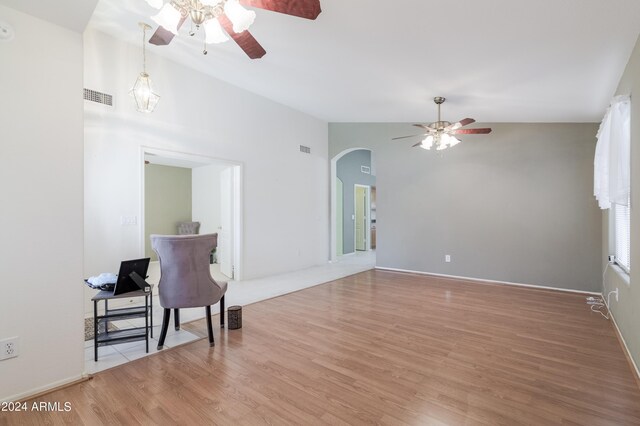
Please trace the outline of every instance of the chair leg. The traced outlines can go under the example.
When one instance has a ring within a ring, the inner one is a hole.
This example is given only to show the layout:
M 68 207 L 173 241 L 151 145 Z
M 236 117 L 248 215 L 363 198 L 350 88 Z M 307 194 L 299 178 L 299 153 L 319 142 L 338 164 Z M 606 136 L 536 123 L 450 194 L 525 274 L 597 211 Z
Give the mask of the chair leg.
M 205 307 L 206 311 L 206 319 L 208 331 L 209 343 L 212 348 L 215 344 L 214 340 L 212 323 L 211 318 L 211 305 L 210 307 L 209 305 Z
M 220 324 L 221 328 L 224 328 L 225 326 L 225 320 L 224 316 L 225 310 L 225 299 L 224 295 L 223 295 L 220 301 Z
M 180 330 L 180 324 L 179 309 L 174 309 L 174 321 L 175 329 L 176 331 Z
M 161 332 L 158 343 L 157 349 L 159 350 L 163 349 L 163 347 L 167 332 L 168 328 L 169 321 L 170 319 L 171 309 L 169 309 L 165 308 L 164 311 L 163 316 L 163 320 Z

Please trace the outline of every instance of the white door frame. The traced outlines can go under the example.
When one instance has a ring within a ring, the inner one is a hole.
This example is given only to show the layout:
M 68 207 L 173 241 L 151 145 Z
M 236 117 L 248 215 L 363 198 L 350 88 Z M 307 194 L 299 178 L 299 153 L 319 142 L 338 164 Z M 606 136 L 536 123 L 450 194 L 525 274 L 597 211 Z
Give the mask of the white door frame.
M 365 251 L 371 251 L 371 221 L 370 217 L 371 207 L 370 209 L 371 204 L 370 200 L 371 194 L 371 185 L 354 184 L 354 219 L 357 210 L 356 207 L 357 202 L 356 187 L 365 188 L 365 194 L 366 198 L 365 205 L 365 228 L 364 232 L 365 244 Z M 356 248 L 357 244 L 356 229 L 355 218 L 354 223 L 354 253 L 358 251 Z
M 239 186 L 238 184 L 240 176 L 239 171 L 239 166 L 231 166 L 222 170 L 220 175 L 221 183 L 227 181 L 228 187 L 225 189 L 223 184 L 220 189 L 221 199 L 230 198 L 231 204 L 226 206 L 229 210 L 230 214 L 229 221 L 231 223 L 229 233 L 225 227 L 229 224 L 222 221 L 223 215 L 221 210 L 221 222 L 219 229 L 218 242 L 218 262 L 220 265 L 220 272 L 232 279 L 237 279 L 236 266 L 235 260 L 239 255 L 238 246 L 235 237 L 238 233 L 238 225 L 235 212 L 239 210 Z M 224 248 L 230 249 L 227 255 L 224 251 Z M 228 173 L 228 178 L 223 177 L 225 173 Z M 221 202 L 221 207 L 225 207 L 225 203 Z M 229 268 L 227 271 L 227 261 Z M 229 241 L 224 240 L 228 237 Z M 224 193 L 228 191 L 228 195 Z
M 243 183 L 244 167 L 243 163 L 237 161 L 196 154 L 186 153 L 156 148 L 145 146 L 141 146 L 139 152 L 139 164 L 140 200 L 139 215 L 140 219 L 139 238 L 139 253 L 142 258 L 145 254 L 145 163 L 145 154 L 151 154 L 166 158 L 181 160 L 186 162 L 197 163 L 204 165 L 216 163 L 226 163 L 233 167 L 234 183 L 234 205 L 233 248 L 234 280 L 241 280 L 243 275 L 243 221 L 244 217 L 243 204 Z
M 329 259 L 331 263 L 337 260 L 337 241 L 336 237 L 337 227 L 336 221 L 337 207 L 337 194 L 336 190 L 337 168 L 337 161 L 345 155 L 351 152 L 359 150 L 365 150 L 373 152 L 370 148 L 360 147 L 350 148 L 343 151 L 338 154 L 331 159 L 330 172 L 330 244 L 329 250 L 330 248 Z

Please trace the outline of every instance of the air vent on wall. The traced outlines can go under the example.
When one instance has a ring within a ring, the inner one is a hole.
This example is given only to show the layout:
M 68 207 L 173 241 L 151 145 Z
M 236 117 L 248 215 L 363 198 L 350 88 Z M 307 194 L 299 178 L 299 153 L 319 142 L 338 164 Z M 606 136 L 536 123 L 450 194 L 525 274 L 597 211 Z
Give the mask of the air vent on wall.
M 300 152 L 308 154 L 312 153 L 311 152 L 311 148 L 303 145 L 300 145 Z
M 367 174 L 371 174 L 371 170 L 370 167 L 366 166 L 362 165 L 364 166 L 361 166 L 361 172 Z
M 106 105 L 111 106 L 113 105 L 112 100 L 113 99 L 112 95 L 84 88 L 84 99 L 90 101 Z

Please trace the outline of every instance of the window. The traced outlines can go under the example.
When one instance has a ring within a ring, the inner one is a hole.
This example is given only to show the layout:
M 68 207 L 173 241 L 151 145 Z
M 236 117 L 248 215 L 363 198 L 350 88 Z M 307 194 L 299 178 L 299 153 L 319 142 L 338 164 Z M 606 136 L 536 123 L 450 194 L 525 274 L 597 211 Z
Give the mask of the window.
M 630 272 L 630 202 L 628 206 L 614 204 L 614 219 L 615 261 L 618 265 L 622 267 L 626 272 Z

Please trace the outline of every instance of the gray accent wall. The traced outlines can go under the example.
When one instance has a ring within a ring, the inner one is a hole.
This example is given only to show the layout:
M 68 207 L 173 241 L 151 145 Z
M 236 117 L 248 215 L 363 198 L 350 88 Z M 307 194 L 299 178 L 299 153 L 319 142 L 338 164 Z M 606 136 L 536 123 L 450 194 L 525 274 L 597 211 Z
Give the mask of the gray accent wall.
M 152 164 L 146 164 L 145 169 L 145 255 L 153 261 L 157 260 L 157 256 L 151 247 L 150 234 L 177 235 L 177 222 L 192 221 L 192 170 L 188 168 L 175 167 Z
M 640 40 L 636 45 L 616 91 L 616 95 L 632 94 L 631 117 L 631 244 L 631 257 L 630 261 L 631 271 L 629 276 L 619 269 L 611 266 L 606 269 L 605 277 L 602 287 L 604 296 L 617 288 L 619 292 L 619 301 L 612 295 L 610 301 L 610 308 L 631 355 L 637 366 L 640 366 L 640 293 L 639 282 L 635 277 L 640 275 L 640 232 L 638 232 L 640 221 L 640 179 L 640 149 L 636 148 L 640 145 L 640 98 L 634 94 L 640 93 Z M 602 228 L 603 232 L 602 249 L 600 261 L 603 269 L 607 262 L 607 256 L 613 253 L 613 240 L 610 241 L 609 222 L 608 210 L 604 210 Z
M 393 137 L 411 134 L 412 126 L 408 124 L 331 123 L 329 127 L 329 150 L 330 158 L 351 147 L 372 148 L 376 158 L 377 216 L 377 266 L 439 274 L 588 291 L 600 291 L 601 215 L 592 193 L 596 124 L 548 124 L 484 123 L 493 128 L 493 134 L 462 137 L 463 142 L 454 148 L 440 152 L 410 147 L 419 140 L 391 141 Z M 446 254 L 451 255 L 451 263 L 444 262 Z
M 336 169 L 337 177 L 343 182 L 343 223 L 343 254 L 354 253 L 354 244 L 355 222 L 353 219 L 355 205 L 354 198 L 354 185 L 358 184 L 372 186 L 376 186 L 376 177 L 370 174 L 366 174 L 361 171 L 361 166 L 368 166 L 372 171 L 371 162 L 371 151 L 367 150 L 356 150 L 346 154 L 336 162 Z

